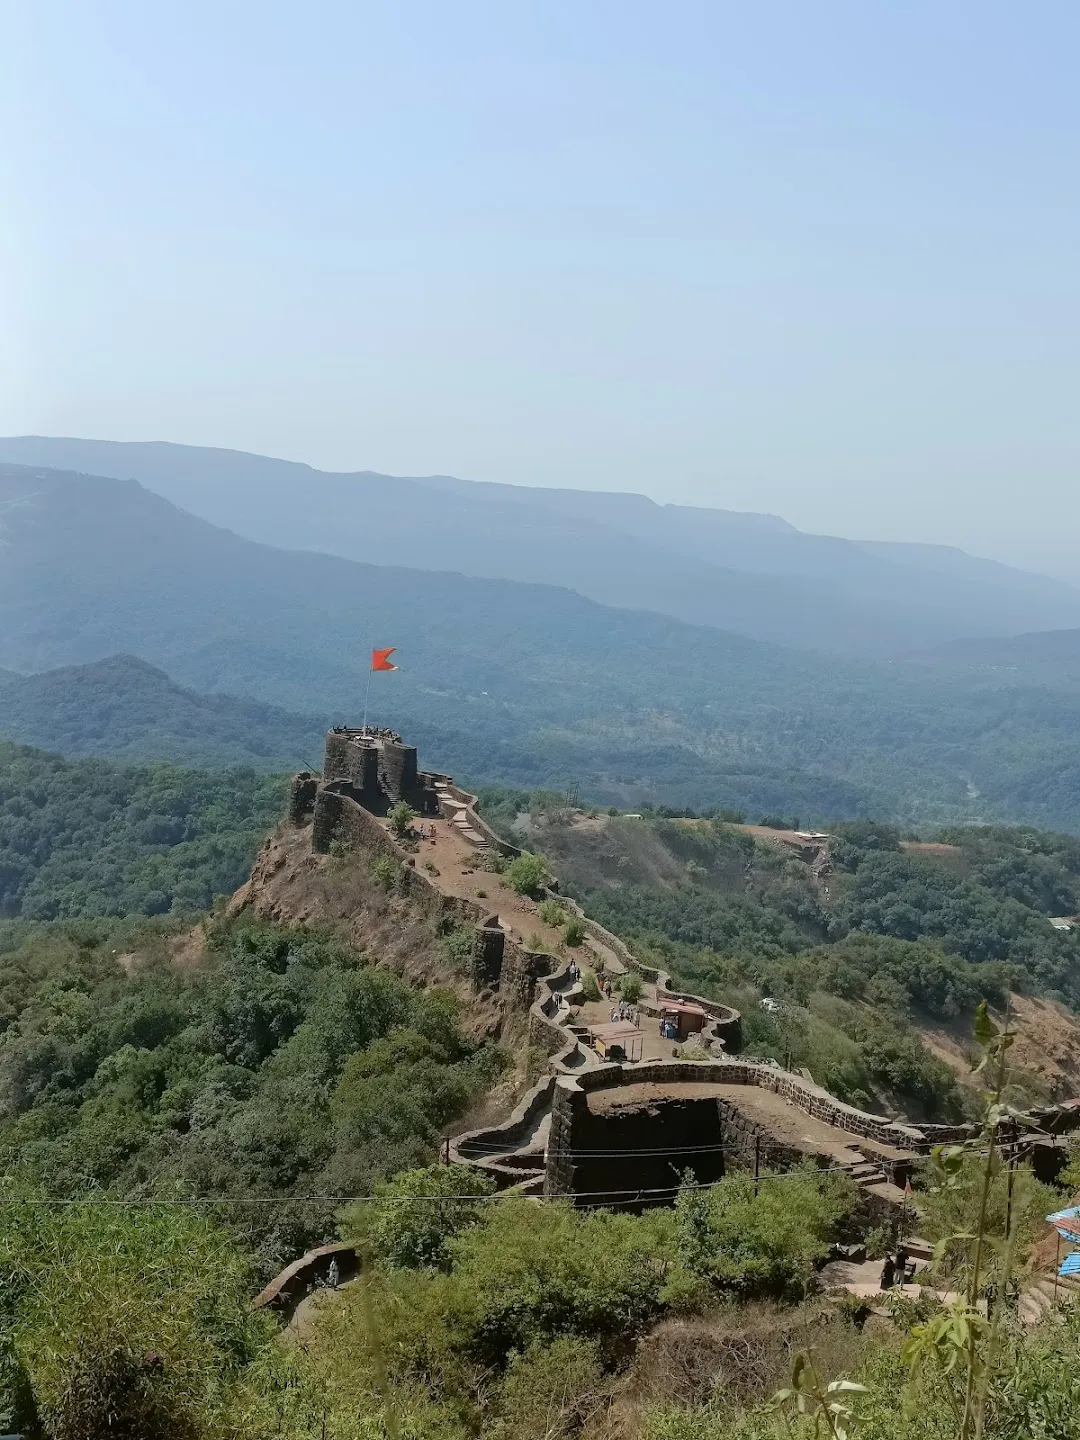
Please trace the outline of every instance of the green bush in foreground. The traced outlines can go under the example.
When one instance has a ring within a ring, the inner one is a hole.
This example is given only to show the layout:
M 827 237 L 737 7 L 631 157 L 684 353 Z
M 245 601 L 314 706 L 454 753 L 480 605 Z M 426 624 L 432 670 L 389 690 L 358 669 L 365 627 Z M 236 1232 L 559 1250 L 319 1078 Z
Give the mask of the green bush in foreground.
M 25 1203 L 6 1207 L 0 1252 L 3 1298 L 0 1314 L 0 1353 L 12 1402 L 0 1422 L 42 1430 L 52 1440 L 183 1440 L 229 1434 L 254 1402 L 247 1388 L 248 1368 L 267 1343 L 269 1326 L 250 1311 L 251 1270 L 215 1225 L 194 1210 L 173 1206 L 126 1209 L 92 1204 L 59 1210 L 37 1203 L 36 1195 L 23 1191 Z
M 801 1169 L 780 1174 L 764 1173 L 758 1183 L 743 1175 L 733 1176 L 714 1186 L 698 1188 L 690 1184 L 683 1186 L 674 1208 L 679 1258 L 684 1274 L 679 1283 L 700 1287 L 705 1283 L 738 1295 L 797 1299 L 806 1292 L 816 1261 L 820 1260 L 854 1206 L 854 1187 L 845 1175 L 822 1174 L 810 1163 Z
M 480 1222 L 484 1208 L 483 1200 L 495 1192 L 494 1183 L 469 1165 L 451 1164 L 404 1171 L 375 1187 L 375 1199 L 348 1207 L 342 1215 L 342 1235 L 370 1244 L 378 1256 L 393 1268 L 447 1268 L 450 1258 L 449 1244 L 454 1238 Z
M 458 1002 L 448 990 L 417 991 L 386 970 L 369 965 L 341 938 L 309 929 L 233 918 L 208 925 L 205 962 L 188 971 L 174 965 L 159 921 L 113 931 L 101 921 L 59 925 L 30 935 L 0 966 L 0 1171 L 17 1169 L 54 1195 L 78 1197 L 96 1189 L 117 1198 L 153 1193 L 219 1196 L 361 1195 L 397 1171 L 434 1160 L 444 1128 L 490 1084 L 500 1064 L 495 1050 L 470 1044 L 458 1026 Z M 265 1279 L 306 1248 L 332 1237 L 337 1202 L 232 1207 L 222 1214 L 258 1258 Z M 126 970 L 116 959 L 126 949 L 139 959 Z

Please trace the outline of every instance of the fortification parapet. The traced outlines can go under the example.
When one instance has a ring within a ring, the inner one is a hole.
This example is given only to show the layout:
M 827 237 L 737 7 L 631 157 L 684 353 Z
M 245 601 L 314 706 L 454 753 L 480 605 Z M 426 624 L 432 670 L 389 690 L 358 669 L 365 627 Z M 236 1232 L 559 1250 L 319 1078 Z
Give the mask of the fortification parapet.
M 312 772 L 304 771 L 292 777 L 289 787 L 287 807 L 287 822 L 297 827 L 303 824 L 312 816 L 320 781 L 318 776 Z
M 416 748 L 408 745 L 394 732 L 383 728 L 367 727 L 355 728 L 337 727 L 326 734 L 323 783 L 349 782 L 360 804 L 375 814 L 383 814 L 402 799 L 422 814 L 438 814 L 437 777 L 419 772 Z

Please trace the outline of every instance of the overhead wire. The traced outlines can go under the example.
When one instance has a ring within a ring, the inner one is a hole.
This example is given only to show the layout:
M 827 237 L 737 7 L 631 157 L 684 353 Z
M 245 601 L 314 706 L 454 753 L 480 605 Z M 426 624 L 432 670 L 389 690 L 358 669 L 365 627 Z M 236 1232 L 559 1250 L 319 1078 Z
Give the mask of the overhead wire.
M 570 1200 L 580 1203 L 596 1203 L 606 1209 L 608 1202 L 602 1200 L 592 1201 L 589 1196 L 631 1196 L 637 1199 L 651 1195 L 671 1195 L 683 1190 L 711 1189 L 728 1181 L 738 1179 L 770 1183 L 799 1179 L 805 1180 L 833 1174 L 851 1174 L 847 1165 L 779 1172 L 762 1171 L 756 1178 L 747 1170 L 710 1182 L 682 1182 L 660 1187 L 631 1187 L 591 1192 L 558 1192 L 542 1196 L 524 1195 L 511 1189 L 488 1195 L 464 1194 L 422 1196 L 340 1195 L 317 1195 L 242 1197 L 33 1197 L 0 1197 L 0 1207 L 15 1206 L 53 1205 L 58 1207 L 103 1206 L 122 1208 L 148 1208 L 156 1206 L 198 1207 L 315 1204 L 344 1205 L 370 1203 L 401 1205 L 466 1201 L 482 1204 L 524 1199 L 550 1201 Z

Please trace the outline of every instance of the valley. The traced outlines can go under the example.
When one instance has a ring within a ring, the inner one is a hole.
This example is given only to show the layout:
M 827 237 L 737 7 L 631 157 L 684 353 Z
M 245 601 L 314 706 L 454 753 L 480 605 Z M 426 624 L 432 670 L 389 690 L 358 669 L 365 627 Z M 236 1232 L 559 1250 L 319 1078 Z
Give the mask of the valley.
M 691 625 L 714 627 L 771 643 L 849 656 L 884 657 L 956 639 L 1080 626 L 1080 591 L 1056 580 L 972 556 L 952 547 L 862 542 L 802 532 L 777 516 L 657 503 L 640 494 L 478 483 L 447 476 L 389 476 L 366 471 L 344 474 L 244 452 L 159 443 L 131 443 L 23 436 L 0 438 L 0 463 L 22 468 L 28 482 L 42 469 L 131 481 L 212 524 L 269 547 L 316 552 L 363 563 L 565 587 L 603 606 L 652 611 Z

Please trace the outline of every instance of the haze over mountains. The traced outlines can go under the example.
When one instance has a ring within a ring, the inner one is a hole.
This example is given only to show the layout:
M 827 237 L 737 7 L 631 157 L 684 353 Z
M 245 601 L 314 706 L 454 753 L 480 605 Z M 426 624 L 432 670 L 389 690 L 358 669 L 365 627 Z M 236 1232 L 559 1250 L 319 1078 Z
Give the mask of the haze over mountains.
M 127 443 L 39 437 L 0 438 L 0 461 L 136 480 L 186 511 L 259 543 L 318 552 L 369 563 L 564 586 L 602 604 L 643 610 L 790 646 L 860 656 L 889 656 L 958 639 L 1080 626 L 1080 592 L 1061 582 L 938 546 L 853 541 L 801 532 L 777 517 L 654 503 L 642 495 L 522 487 L 465 481 L 446 476 L 392 477 L 371 473 L 331 474 L 301 464 L 238 452 L 151 442 Z
M 22 673 L 86 667 L 0 685 L 0 734 L 73 752 L 293 767 L 310 758 L 309 741 L 325 723 L 359 719 L 371 646 L 397 644 L 402 671 L 374 678 L 371 718 L 406 728 L 431 763 L 475 780 L 579 787 L 597 801 L 731 806 L 821 820 L 862 813 L 914 821 L 1007 818 L 1080 829 L 1080 731 L 1075 683 L 1029 684 L 1013 671 L 855 661 L 789 649 L 653 613 L 605 607 L 564 588 L 359 563 L 321 554 L 270 548 L 196 518 L 132 482 L 0 465 L 0 667 Z

